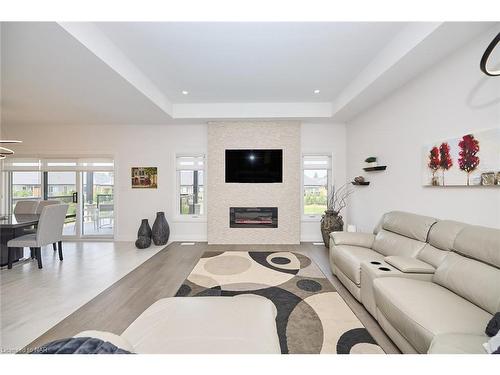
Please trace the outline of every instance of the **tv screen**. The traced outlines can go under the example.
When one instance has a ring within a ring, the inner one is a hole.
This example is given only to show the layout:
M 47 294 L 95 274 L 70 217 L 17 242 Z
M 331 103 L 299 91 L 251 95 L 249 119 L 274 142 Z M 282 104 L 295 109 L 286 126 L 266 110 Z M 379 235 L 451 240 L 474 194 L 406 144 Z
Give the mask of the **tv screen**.
M 279 149 L 265 149 L 255 150 L 244 149 L 240 150 L 225 150 L 225 179 L 226 183 L 282 183 L 282 159 L 283 150 Z

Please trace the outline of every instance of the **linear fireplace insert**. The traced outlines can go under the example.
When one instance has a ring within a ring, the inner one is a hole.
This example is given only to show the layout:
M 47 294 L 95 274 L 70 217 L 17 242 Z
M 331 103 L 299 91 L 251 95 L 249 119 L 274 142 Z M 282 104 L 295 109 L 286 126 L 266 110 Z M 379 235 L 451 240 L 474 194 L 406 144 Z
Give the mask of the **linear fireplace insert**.
M 278 207 L 230 207 L 230 228 L 278 228 Z

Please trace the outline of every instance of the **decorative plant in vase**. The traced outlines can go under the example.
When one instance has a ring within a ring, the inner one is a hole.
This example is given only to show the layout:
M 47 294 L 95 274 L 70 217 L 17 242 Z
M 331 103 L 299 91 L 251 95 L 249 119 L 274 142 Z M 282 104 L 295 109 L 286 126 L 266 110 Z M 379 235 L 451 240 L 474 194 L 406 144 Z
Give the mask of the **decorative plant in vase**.
M 476 169 L 479 164 L 480 160 L 476 155 L 479 151 L 479 141 L 471 134 L 463 136 L 461 140 L 458 145 L 460 149 L 458 162 L 459 164 L 459 168 L 467 173 L 467 186 L 471 185 L 470 184 L 470 173 Z
M 439 183 L 438 179 L 435 175 L 439 168 L 440 168 L 439 149 L 436 147 L 433 147 L 430 151 L 428 159 L 429 157 L 428 167 L 431 169 L 432 173 L 432 181 L 431 179 L 432 186 L 436 186 L 440 184 Z
M 329 241 L 330 233 L 336 231 L 343 231 L 344 222 L 342 217 L 340 214 L 342 210 L 346 207 L 348 197 L 354 192 L 349 189 L 347 184 L 343 184 L 338 190 L 333 189 L 332 193 L 328 195 L 327 208 L 321 219 L 321 230 L 324 243 L 327 248 L 329 245 Z
M 367 162 L 367 167 L 376 167 L 378 165 L 376 157 L 369 157 L 365 159 L 366 164 Z

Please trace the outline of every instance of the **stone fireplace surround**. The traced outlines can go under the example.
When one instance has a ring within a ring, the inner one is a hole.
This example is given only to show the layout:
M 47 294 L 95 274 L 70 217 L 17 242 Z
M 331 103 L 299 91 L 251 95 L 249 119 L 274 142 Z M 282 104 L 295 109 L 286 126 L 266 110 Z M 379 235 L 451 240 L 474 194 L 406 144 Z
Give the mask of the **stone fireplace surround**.
M 254 121 L 234 122 L 226 121 L 224 122 L 209 122 L 208 128 L 207 181 L 207 200 L 208 244 L 300 244 L 300 184 L 301 162 L 300 121 Z M 283 149 L 283 183 L 225 183 L 225 149 Z M 230 228 L 230 207 L 276 207 L 279 214 L 279 220 L 277 228 L 266 227 L 248 228 Z

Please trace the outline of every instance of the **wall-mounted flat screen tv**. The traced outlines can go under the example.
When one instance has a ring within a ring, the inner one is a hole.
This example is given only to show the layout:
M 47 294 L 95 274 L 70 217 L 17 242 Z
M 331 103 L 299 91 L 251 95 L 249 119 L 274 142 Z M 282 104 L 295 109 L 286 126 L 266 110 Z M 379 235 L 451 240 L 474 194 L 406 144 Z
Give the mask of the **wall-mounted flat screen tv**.
M 225 151 L 225 183 L 281 183 L 283 172 L 283 150 L 279 149 L 229 149 Z

